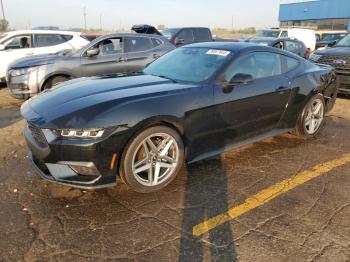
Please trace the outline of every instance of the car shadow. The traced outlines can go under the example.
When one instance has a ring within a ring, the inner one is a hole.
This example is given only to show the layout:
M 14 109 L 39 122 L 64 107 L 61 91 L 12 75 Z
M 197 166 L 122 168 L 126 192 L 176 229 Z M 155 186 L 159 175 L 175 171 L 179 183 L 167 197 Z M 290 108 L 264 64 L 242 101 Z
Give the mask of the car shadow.
M 22 119 L 20 112 L 20 108 L 18 107 L 7 107 L 5 108 L 0 108 L 0 128 L 3 128 L 13 124 Z
M 223 168 L 220 158 L 216 158 L 189 165 L 182 170 L 187 176 L 186 190 L 184 198 L 184 207 L 182 223 L 182 232 L 180 244 L 180 248 L 179 261 L 203 261 L 209 259 L 203 254 L 208 254 L 207 250 L 209 250 L 210 256 L 210 260 L 215 261 L 236 261 L 236 255 L 233 237 L 233 233 L 229 222 L 223 224 L 208 232 L 208 238 L 204 241 L 202 237 L 193 236 L 192 231 L 194 226 L 202 222 L 207 219 L 224 212 L 228 211 L 227 190 L 227 177 Z

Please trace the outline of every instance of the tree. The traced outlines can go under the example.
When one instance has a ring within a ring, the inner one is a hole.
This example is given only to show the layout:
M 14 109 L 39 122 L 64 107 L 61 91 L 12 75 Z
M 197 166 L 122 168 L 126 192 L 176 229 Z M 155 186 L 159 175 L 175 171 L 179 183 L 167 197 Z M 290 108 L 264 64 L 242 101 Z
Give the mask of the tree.
M 165 25 L 163 24 L 161 24 L 157 26 L 157 29 L 160 30 L 164 30 L 165 29 Z
M 0 21 L 0 32 L 4 32 L 8 30 L 9 24 L 9 22 L 7 21 L 8 20 L 2 19 Z

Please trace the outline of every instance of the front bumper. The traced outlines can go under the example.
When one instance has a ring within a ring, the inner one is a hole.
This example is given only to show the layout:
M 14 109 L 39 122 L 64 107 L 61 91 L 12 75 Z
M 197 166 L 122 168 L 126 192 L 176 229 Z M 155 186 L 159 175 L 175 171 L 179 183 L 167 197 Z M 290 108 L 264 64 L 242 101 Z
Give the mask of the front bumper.
M 87 141 L 51 139 L 46 139 L 43 130 L 30 124 L 25 126 L 24 133 L 27 144 L 29 148 L 29 158 L 38 174 L 46 180 L 60 184 L 83 189 L 97 189 L 114 186 L 116 185 L 116 178 L 118 167 L 118 162 L 111 168 L 111 160 L 114 154 L 120 155 L 121 151 L 117 150 L 118 144 L 125 140 L 124 136 L 116 135 L 112 135 L 102 140 L 96 141 Z

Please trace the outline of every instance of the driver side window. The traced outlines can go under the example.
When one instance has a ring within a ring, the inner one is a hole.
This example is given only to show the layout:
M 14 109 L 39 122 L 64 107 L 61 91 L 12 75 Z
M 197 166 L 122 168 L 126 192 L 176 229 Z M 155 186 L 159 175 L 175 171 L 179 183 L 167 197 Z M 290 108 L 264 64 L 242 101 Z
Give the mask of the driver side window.
M 94 45 L 91 49 L 99 49 L 99 56 L 104 56 L 114 54 L 119 54 L 123 53 L 123 43 L 122 38 L 118 37 L 116 38 L 111 38 L 105 39 L 101 41 Z
M 282 74 L 281 59 L 280 55 L 274 53 L 264 52 L 256 52 L 241 57 L 237 60 L 232 63 L 225 72 L 224 77 L 225 81 L 229 82 L 234 76 L 238 74 L 251 75 L 255 79 L 259 79 L 278 75 Z
M 6 42 L 4 43 L 5 49 L 9 50 L 12 49 L 19 49 L 28 48 L 32 48 L 32 39 L 31 35 L 19 35 L 21 36 L 16 36 L 10 39 Z

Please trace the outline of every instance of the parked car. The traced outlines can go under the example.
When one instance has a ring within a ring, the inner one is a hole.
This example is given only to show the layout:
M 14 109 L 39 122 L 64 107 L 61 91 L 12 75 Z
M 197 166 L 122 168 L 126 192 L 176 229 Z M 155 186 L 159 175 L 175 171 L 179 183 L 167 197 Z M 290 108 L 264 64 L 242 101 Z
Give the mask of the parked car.
M 330 65 L 334 67 L 338 76 L 340 86 L 339 93 L 346 94 L 350 94 L 350 34 L 349 34 L 338 42 L 337 44 L 332 47 L 320 50 L 316 50 L 315 52 L 310 55 L 310 60 L 316 63 Z
M 324 121 L 324 114 L 333 108 L 337 88 L 335 75 L 331 67 L 316 65 L 294 54 L 274 48 L 244 43 L 213 43 L 191 44 L 174 50 L 158 59 L 137 75 L 116 77 L 95 77 L 73 80 L 63 83 L 56 88 L 47 91 L 24 103 L 20 111 L 26 120 L 25 135 L 30 151 L 29 156 L 39 174 L 47 180 L 75 187 L 94 189 L 115 185 L 117 174 L 121 176 L 123 181 L 134 190 L 145 193 L 161 189 L 170 183 L 175 177 L 185 161 L 191 163 L 219 154 L 227 150 L 286 132 L 295 131 L 300 137 L 311 138 L 318 134 Z
M 205 42 L 212 42 L 213 40 L 210 29 L 205 27 L 185 27 L 171 28 L 167 28 L 160 32 L 154 27 L 150 25 L 134 25 L 131 29 L 138 33 L 152 34 L 156 34 L 165 36 L 171 43 L 177 47 L 194 43 Z
M 203 42 L 211 42 L 215 41 L 220 42 L 238 42 L 238 39 L 228 39 L 212 35 L 209 28 L 201 27 L 193 27 L 171 28 L 166 28 L 160 32 L 153 26 L 145 24 L 140 25 L 134 25 L 131 29 L 137 33 L 152 34 L 162 35 L 166 37 L 169 41 L 177 47 L 189 44 Z
M 285 28 L 279 29 L 273 28 L 275 29 L 269 29 L 259 30 L 256 35 L 258 37 L 264 37 L 285 38 L 294 38 L 299 40 L 302 41 L 309 50 L 309 52 L 314 51 L 316 47 L 316 35 L 314 31 L 314 30 L 302 28 Z
M 327 33 L 323 34 L 321 39 L 316 43 L 316 49 L 317 49 L 334 46 L 338 41 L 347 35 L 347 33 Z
M 5 77 L 8 66 L 17 59 L 35 55 L 56 53 L 63 50 L 75 50 L 81 48 L 89 43 L 87 40 L 81 37 L 81 33 L 77 32 L 64 31 L 44 30 L 30 30 L 26 31 L 18 31 L 8 32 L 0 36 L 0 82 L 4 82 L 6 81 Z
M 246 42 L 254 43 L 273 47 L 280 49 L 282 49 L 296 54 L 304 58 L 308 58 L 308 51 L 304 43 L 303 42 L 293 38 L 283 38 L 263 37 L 254 37 L 256 38 L 251 38 L 246 40 Z
M 166 38 L 156 35 L 148 35 L 129 33 L 105 35 L 95 40 L 80 50 L 79 51 L 48 56 L 42 56 L 25 59 L 20 60 L 10 65 L 7 75 L 7 81 L 10 92 L 13 97 L 21 99 L 26 99 L 61 82 L 74 78 L 81 77 L 140 71 L 148 64 L 159 57 L 175 48 Z

